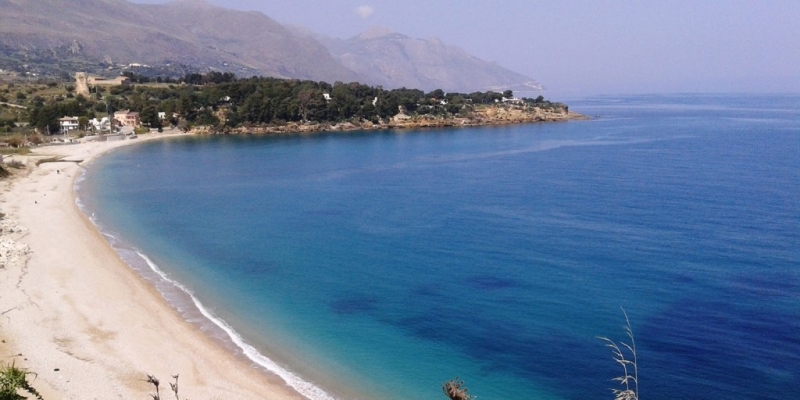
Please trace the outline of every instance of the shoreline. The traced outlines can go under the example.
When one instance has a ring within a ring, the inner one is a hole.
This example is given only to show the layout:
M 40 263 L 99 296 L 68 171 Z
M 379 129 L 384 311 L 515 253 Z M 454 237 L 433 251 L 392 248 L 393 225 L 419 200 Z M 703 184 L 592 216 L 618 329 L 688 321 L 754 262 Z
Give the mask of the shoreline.
M 0 181 L 0 212 L 4 213 L 0 243 L 10 241 L 3 248 L 18 246 L 16 260 L 0 267 L 0 318 L 0 362 L 13 362 L 37 375 L 33 385 L 46 399 L 79 398 L 102 393 L 100 397 L 145 398 L 155 391 L 146 381 L 149 373 L 161 380 L 163 391 L 173 375 L 180 375 L 181 398 L 207 398 L 334 399 L 330 394 L 308 382 L 249 345 L 224 321 L 211 314 L 187 288 L 166 276 L 141 252 L 133 263 L 119 252 L 134 250 L 112 244 L 79 201 L 77 189 L 86 167 L 99 157 L 117 148 L 153 140 L 194 135 L 173 129 L 163 133 L 148 133 L 136 139 L 36 147 L 27 155 L 13 155 L 9 157 L 28 164 L 26 170 Z M 366 129 L 362 127 L 268 132 L 290 134 L 448 127 L 444 126 L 415 125 Z M 173 290 L 184 298 L 174 305 L 168 298 Z M 212 331 L 207 331 L 198 318 L 210 323 Z M 44 159 L 48 161 L 37 166 L 35 161 Z M 162 284 L 171 286 L 165 293 Z
M 38 374 L 29 378 L 46 399 L 73 398 L 145 398 L 155 390 L 146 382 L 148 373 L 162 380 L 161 390 L 165 391 L 172 375 L 180 375 L 181 397 L 241 399 L 258 398 L 283 399 L 305 399 L 280 378 L 237 357 L 180 315 L 153 285 L 128 265 L 112 247 L 76 203 L 75 184 L 83 166 L 102 154 L 122 146 L 180 135 L 172 134 L 145 134 L 136 140 L 39 147 L 29 155 L 11 157 L 29 162 L 29 170 L 1 182 L 0 211 L 4 212 L 2 236 L 4 263 L 0 268 L 0 359 Z M 63 157 L 60 161 L 33 166 L 35 160 L 49 156 Z
M 421 129 L 432 128 L 461 128 L 529 124 L 592 120 L 589 116 L 573 112 L 558 112 L 539 110 L 531 111 L 498 107 L 489 107 L 478 115 L 471 117 L 436 117 L 420 116 L 400 118 L 396 117 L 389 122 L 374 123 L 367 121 L 355 122 L 351 121 L 333 124 L 329 123 L 306 122 L 302 123 L 290 122 L 279 125 L 255 125 L 232 128 L 225 127 L 221 129 L 210 126 L 198 126 L 188 131 L 195 134 L 231 134 L 236 135 L 259 134 L 263 135 L 276 134 L 309 134 L 329 132 L 340 132 Z

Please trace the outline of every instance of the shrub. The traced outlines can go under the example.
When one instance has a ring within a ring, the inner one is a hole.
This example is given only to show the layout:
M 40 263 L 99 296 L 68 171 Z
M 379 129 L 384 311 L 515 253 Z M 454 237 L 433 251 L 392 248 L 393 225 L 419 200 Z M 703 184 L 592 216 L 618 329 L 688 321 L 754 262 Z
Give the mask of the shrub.
M 468 389 L 464 385 L 463 381 L 456 377 L 455 379 L 445 382 L 442 386 L 443 391 L 447 397 L 453 400 L 468 400 L 473 399 L 471 395 L 467 393 Z
M 18 160 L 10 160 L 10 161 L 5 164 L 11 168 L 20 169 L 26 168 L 26 164 Z
M 21 368 L 17 368 L 13 362 L 0 368 L 0 400 L 23 400 L 27 398 L 19 394 L 19 391 L 24 391 L 38 399 L 42 400 L 42 396 L 31 386 L 27 379 L 29 375 L 36 375 Z
M 22 135 L 18 134 L 14 134 L 6 139 L 6 144 L 7 142 L 9 146 L 16 148 L 18 148 L 22 146 L 24 141 L 24 137 Z

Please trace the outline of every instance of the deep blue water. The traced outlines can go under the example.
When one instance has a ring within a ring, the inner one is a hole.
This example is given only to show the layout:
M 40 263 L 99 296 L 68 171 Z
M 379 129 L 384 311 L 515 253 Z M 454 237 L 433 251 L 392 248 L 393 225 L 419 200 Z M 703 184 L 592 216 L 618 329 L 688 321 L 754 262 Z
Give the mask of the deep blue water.
M 642 397 L 653 400 L 682 398 L 771 399 L 800 398 L 800 96 L 677 95 L 592 98 L 571 102 L 571 109 L 600 118 L 591 121 L 502 127 L 264 137 L 189 137 L 125 147 L 97 161 L 81 184 L 82 201 L 118 246 L 144 253 L 172 279 L 185 285 L 205 306 L 263 354 L 338 398 L 443 399 L 440 383 L 458 375 L 479 399 L 607 399 L 620 371 L 597 335 L 624 339 L 622 306 L 629 316 L 636 339 Z M 215 336 L 210 323 L 187 310 L 186 316 Z

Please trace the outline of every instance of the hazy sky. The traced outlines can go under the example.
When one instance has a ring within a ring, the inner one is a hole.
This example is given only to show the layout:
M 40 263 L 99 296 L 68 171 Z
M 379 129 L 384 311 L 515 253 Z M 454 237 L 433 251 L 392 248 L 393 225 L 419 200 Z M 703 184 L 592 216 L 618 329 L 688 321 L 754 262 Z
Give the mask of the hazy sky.
M 300 25 L 330 36 L 344 38 L 354 36 L 372 26 L 385 27 L 413 37 L 425 38 L 436 37 L 447 43 L 459 46 L 470 53 L 536 79 L 552 92 L 567 95 L 634 93 L 719 92 L 800 92 L 800 0 L 722 1 L 678 1 L 458 0 L 397 1 L 392 0 L 209 0 L 211 4 L 235 9 L 260 11 L 283 23 Z M 167 0 L 136 0 L 135 2 L 163 3 Z

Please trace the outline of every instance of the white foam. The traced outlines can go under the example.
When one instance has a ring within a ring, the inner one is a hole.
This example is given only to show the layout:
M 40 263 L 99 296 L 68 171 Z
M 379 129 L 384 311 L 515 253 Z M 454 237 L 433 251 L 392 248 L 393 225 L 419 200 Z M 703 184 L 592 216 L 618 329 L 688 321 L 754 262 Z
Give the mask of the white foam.
M 304 396 L 312 400 L 335 400 L 336 398 L 326 392 L 322 389 L 304 380 L 295 374 L 262 354 L 252 346 L 245 342 L 243 338 L 226 322 L 223 319 L 216 316 L 201 303 L 194 295 L 191 290 L 180 283 L 172 279 L 151 260 L 145 255 L 137 251 L 137 253 L 160 278 L 187 294 L 192 300 L 196 308 L 209 320 L 225 332 L 233 343 L 240 348 L 245 355 L 252 361 L 280 377 L 291 387 Z

